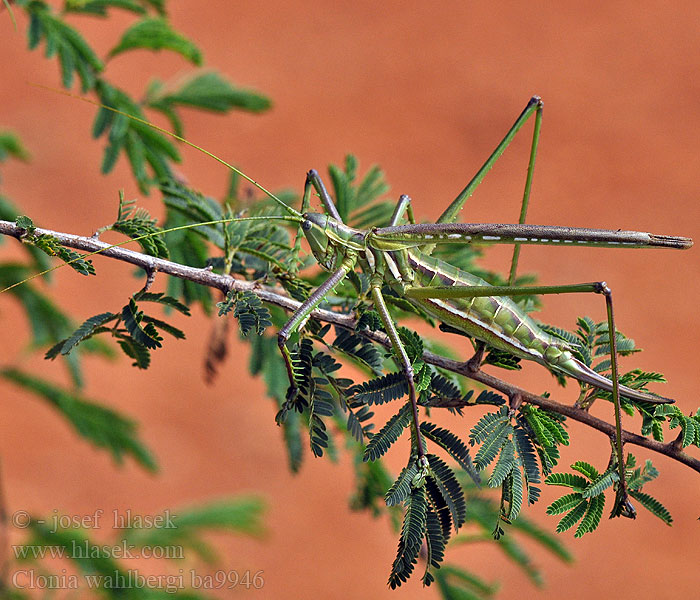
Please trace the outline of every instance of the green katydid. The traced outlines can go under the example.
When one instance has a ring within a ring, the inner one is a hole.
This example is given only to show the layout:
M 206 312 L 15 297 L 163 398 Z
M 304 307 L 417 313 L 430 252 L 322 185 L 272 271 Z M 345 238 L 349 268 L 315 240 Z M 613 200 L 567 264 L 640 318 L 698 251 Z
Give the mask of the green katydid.
M 632 514 L 626 499 L 621 436 L 620 394 L 634 400 L 658 403 L 672 401 L 619 385 L 615 331 L 611 289 L 603 282 L 554 286 L 514 287 L 519 244 L 573 244 L 591 246 L 639 248 L 644 247 L 689 248 L 693 242 L 686 238 L 630 232 L 524 225 L 526 216 L 542 117 L 542 101 L 534 96 L 499 145 L 472 180 L 440 217 L 437 224 L 415 224 L 408 196 L 401 196 L 389 226 L 363 231 L 345 225 L 316 171 L 307 174 L 302 205 L 303 220 L 300 226 L 319 265 L 332 274 L 298 309 L 278 334 L 278 343 L 286 364 L 290 383 L 288 398 L 292 400 L 298 391 L 287 341 L 323 300 L 358 264 L 370 278 L 371 296 L 408 382 L 417 455 L 420 462 L 425 464 L 425 451 L 419 431 L 419 415 L 412 366 L 385 302 L 382 287 L 386 285 L 449 327 L 467 334 L 488 345 L 540 363 L 552 370 L 614 393 L 617 437 L 617 457 L 621 483 L 618 504 L 622 513 Z M 568 344 L 542 330 L 509 296 L 529 294 L 554 294 L 592 292 L 605 295 L 611 348 L 612 382 L 574 358 Z M 452 224 L 466 201 L 517 132 L 534 112 L 536 119 L 519 225 Z M 516 244 L 511 264 L 509 286 L 494 287 L 477 277 L 428 255 L 430 248 L 437 243 L 469 243 L 473 242 Z M 312 187 L 318 194 L 327 213 L 308 213 Z M 398 225 L 407 212 L 411 225 Z
M 415 450 L 421 465 L 427 464 L 419 426 L 419 410 L 411 363 L 396 326 L 387 308 L 382 289 L 386 286 L 453 330 L 467 334 L 479 342 L 479 350 L 470 363 L 479 368 L 484 344 L 536 362 L 557 373 L 575 378 L 587 384 L 612 392 L 614 400 L 617 436 L 616 452 L 621 482 L 618 503 L 623 514 L 627 508 L 621 437 L 620 394 L 633 400 L 655 403 L 672 402 L 667 399 L 619 385 L 612 297 L 609 287 L 603 282 L 570 285 L 514 287 L 521 244 L 570 245 L 637 248 L 649 247 L 686 249 L 692 246 L 691 239 L 637 232 L 529 225 L 525 224 L 542 118 L 542 101 L 534 96 L 498 146 L 474 177 L 434 224 L 415 224 L 409 196 L 401 196 L 388 226 L 366 230 L 355 229 L 343 223 L 335 204 L 316 171 L 308 171 L 300 213 L 242 172 L 186 140 L 130 115 L 126 116 L 151 126 L 205 152 L 243 177 L 282 206 L 289 215 L 279 219 L 298 223 L 296 248 L 303 233 L 318 264 L 331 274 L 294 313 L 277 335 L 289 378 L 288 402 L 292 402 L 298 393 L 292 357 L 287 344 L 291 335 L 302 328 L 311 314 L 336 286 L 359 266 L 369 278 L 371 299 L 380 317 L 407 382 L 412 413 Z M 568 343 L 547 333 L 510 298 L 517 295 L 575 293 L 579 292 L 598 293 L 605 295 L 611 348 L 612 380 L 605 378 L 576 359 Z M 519 223 L 515 225 L 453 223 L 466 201 L 524 124 L 534 113 L 535 123 Z M 493 287 L 477 277 L 429 255 L 435 244 L 503 243 L 514 245 L 508 286 Z M 313 190 L 318 194 L 325 210 L 322 214 L 309 211 Z M 409 224 L 400 224 L 406 214 Z

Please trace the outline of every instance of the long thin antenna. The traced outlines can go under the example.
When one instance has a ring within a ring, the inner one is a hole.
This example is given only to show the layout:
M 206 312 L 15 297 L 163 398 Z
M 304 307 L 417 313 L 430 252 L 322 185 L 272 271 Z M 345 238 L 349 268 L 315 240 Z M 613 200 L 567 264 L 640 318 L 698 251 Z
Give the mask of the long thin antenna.
M 229 163 L 201 147 L 174 133 L 139 117 L 133 115 L 105 105 L 99 102 L 63 90 L 40 84 L 28 82 L 30 85 L 80 100 L 99 107 L 108 110 L 145 125 L 159 132 L 169 136 L 201 152 L 225 166 L 240 176 L 267 195 L 291 214 L 300 218 L 302 214 L 289 206 L 274 194 L 268 190 L 263 186 L 240 170 Z

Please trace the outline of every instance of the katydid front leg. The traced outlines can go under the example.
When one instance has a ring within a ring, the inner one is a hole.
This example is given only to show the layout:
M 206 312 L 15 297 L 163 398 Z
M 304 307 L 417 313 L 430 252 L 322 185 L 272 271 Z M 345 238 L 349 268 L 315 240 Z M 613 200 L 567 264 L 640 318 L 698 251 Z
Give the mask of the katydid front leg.
M 290 337 L 305 321 L 313 311 L 332 290 L 345 278 L 349 271 L 353 269 L 356 259 L 350 258 L 344 261 L 339 269 L 332 273 L 330 277 L 310 295 L 308 299 L 295 311 L 290 319 L 278 333 L 278 345 L 284 361 L 290 384 L 287 394 L 287 400 L 293 400 L 297 395 L 299 390 L 296 383 L 291 355 L 286 345 Z
M 344 223 L 333 200 L 327 191 L 323 182 L 319 174 L 314 168 L 307 172 L 304 197 L 307 198 L 310 191 L 311 185 L 315 188 L 325 209 L 331 217 L 340 223 Z
M 528 208 L 537 151 L 541 129 L 543 105 L 541 99 L 537 103 L 537 107 L 531 148 L 525 185 L 519 219 L 519 224 L 525 224 Z M 508 282 L 512 287 L 515 283 L 517 268 L 520 252 L 520 244 L 516 243 L 514 247 L 513 252 Z

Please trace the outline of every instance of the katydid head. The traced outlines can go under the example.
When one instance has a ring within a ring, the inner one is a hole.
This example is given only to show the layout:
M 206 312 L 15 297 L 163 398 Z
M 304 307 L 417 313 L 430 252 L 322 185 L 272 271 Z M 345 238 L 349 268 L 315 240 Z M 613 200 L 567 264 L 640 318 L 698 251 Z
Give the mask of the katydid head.
M 322 268 L 329 271 L 335 270 L 348 251 L 359 251 L 364 249 L 366 232 L 350 227 L 338 221 L 325 213 L 311 213 L 307 212 L 302 217 L 301 227 L 308 242 L 314 256 Z

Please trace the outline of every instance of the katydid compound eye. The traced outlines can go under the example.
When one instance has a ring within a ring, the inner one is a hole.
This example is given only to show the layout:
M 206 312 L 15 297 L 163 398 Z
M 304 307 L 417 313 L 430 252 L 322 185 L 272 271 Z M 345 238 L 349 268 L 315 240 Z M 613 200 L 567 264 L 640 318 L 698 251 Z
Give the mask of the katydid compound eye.
M 311 230 L 312 226 L 312 224 L 310 221 L 306 220 L 302 221 L 302 228 L 304 231 L 308 231 Z

